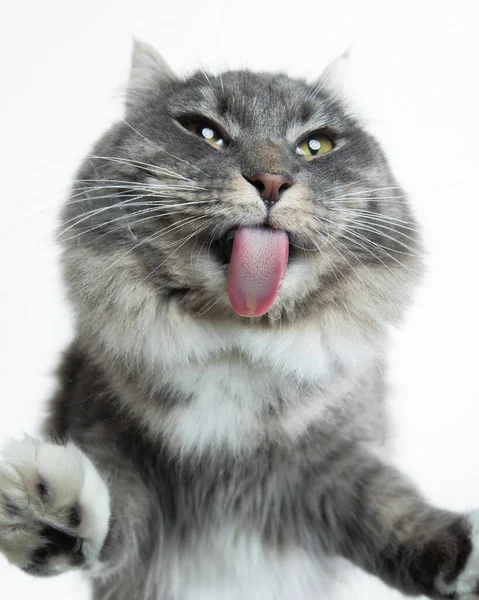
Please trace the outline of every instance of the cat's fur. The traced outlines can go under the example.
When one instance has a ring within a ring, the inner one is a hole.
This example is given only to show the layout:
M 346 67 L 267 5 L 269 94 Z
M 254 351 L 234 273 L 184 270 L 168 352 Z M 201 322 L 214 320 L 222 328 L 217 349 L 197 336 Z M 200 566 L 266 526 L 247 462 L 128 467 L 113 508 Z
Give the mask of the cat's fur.
M 429 506 L 404 476 L 388 465 L 382 445 L 388 434 L 384 400 L 383 367 L 389 327 L 399 319 L 421 271 L 417 230 L 407 200 L 391 172 L 382 150 L 331 89 L 330 74 L 314 85 L 282 75 L 229 72 L 217 77 L 201 73 L 179 80 L 150 48 L 136 44 L 125 117 L 103 136 L 81 167 L 62 216 L 63 271 L 76 316 L 76 336 L 60 371 L 60 384 L 45 431 L 45 442 L 28 439 L 8 445 L 0 467 L 0 548 L 13 564 L 42 576 L 81 566 L 91 574 L 95 600 L 276 600 L 332 598 L 334 574 L 344 572 L 347 559 L 405 593 L 440 598 L 459 597 L 477 591 L 479 580 L 478 517 L 446 512 Z M 281 291 L 272 309 L 264 317 L 246 318 L 233 313 L 227 295 L 227 273 L 222 238 L 237 226 L 265 224 L 290 233 L 291 259 Z M 193 114 L 208 118 L 228 133 L 232 145 L 217 150 L 185 128 L 176 120 Z M 267 207 L 248 178 L 260 172 L 283 174 L 294 182 L 273 207 Z M 317 129 L 327 129 L 336 144 L 333 152 L 308 162 L 294 151 L 299 139 Z

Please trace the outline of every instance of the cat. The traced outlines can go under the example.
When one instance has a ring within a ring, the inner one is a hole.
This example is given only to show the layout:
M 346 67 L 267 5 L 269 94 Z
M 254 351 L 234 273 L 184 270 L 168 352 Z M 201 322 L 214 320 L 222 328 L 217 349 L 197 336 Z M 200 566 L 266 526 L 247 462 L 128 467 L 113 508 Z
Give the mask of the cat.
M 152 48 L 137 41 L 134 50 L 123 119 L 112 126 L 83 161 L 61 216 L 62 270 L 76 320 L 76 336 L 59 369 L 59 385 L 42 438 L 8 442 L 0 462 L 0 549 L 10 562 L 29 573 L 43 577 L 83 568 L 91 579 L 94 600 L 308 600 L 333 598 L 351 562 L 407 595 L 464 599 L 479 591 L 479 513 L 457 514 L 430 506 L 405 476 L 390 465 L 385 446 L 388 436 L 384 375 L 390 327 L 399 321 L 422 275 L 422 241 L 408 199 L 393 175 L 381 147 L 351 110 L 336 84 L 338 69 L 333 64 L 315 84 L 281 74 L 229 71 L 215 77 L 202 71 L 181 80 Z

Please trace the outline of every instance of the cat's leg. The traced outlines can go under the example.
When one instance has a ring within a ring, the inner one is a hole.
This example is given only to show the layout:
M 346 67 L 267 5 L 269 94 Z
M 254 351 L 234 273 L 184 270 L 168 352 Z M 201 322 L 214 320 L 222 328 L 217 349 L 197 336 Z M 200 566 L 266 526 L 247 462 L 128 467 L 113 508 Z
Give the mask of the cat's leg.
M 104 579 L 138 559 L 137 549 L 142 537 L 146 539 L 151 527 L 151 516 L 148 512 L 150 499 L 142 481 L 133 468 L 129 468 L 127 459 L 118 453 L 107 460 L 101 455 L 102 449 L 92 449 L 93 461 L 78 447 L 72 443 L 61 445 L 27 438 L 22 441 L 10 442 L 0 456 L 0 550 L 10 562 L 35 575 L 55 575 L 74 568 L 88 569 L 93 577 Z M 107 475 L 107 479 L 100 474 L 95 464 Z
M 410 595 L 425 595 L 431 598 L 456 598 L 462 600 L 479 598 L 479 512 L 463 515 L 437 509 L 427 504 L 406 478 L 396 470 L 384 464 L 373 455 L 350 446 L 327 461 L 322 460 L 322 465 L 309 480 L 303 494 L 304 516 L 309 520 L 313 517 L 315 529 L 322 539 L 322 546 L 350 560 L 367 571 L 381 578 L 388 584 Z

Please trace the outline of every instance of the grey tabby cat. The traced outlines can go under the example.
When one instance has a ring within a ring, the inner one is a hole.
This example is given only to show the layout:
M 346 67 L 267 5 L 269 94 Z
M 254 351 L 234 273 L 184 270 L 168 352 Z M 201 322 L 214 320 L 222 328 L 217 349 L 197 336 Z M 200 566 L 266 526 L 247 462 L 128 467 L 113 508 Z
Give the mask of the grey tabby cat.
M 63 273 L 76 314 L 76 338 L 65 357 L 44 440 L 27 439 L 7 444 L 0 467 L 0 549 L 12 564 L 42 577 L 81 567 L 90 575 L 95 600 L 329 600 L 350 562 L 408 595 L 463 599 L 479 591 L 479 518 L 430 507 L 403 475 L 390 466 L 381 447 L 388 434 L 384 406 L 383 366 L 389 327 L 398 321 L 421 272 L 420 242 L 410 209 L 379 145 L 348 112 L 333 88 L 331 70 L 315 85 L 281 75 L 234 71 L 215 77 L 200 72 L 184 80 L 176 77 L 150 47 L 136 43 L 124 118 L 105 134 L 82 164 L 62 216 Z

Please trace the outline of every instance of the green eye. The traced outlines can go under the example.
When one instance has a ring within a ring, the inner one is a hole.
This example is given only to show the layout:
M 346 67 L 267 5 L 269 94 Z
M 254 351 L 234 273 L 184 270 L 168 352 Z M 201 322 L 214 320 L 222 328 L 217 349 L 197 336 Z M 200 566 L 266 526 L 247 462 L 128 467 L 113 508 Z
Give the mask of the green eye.
M 299 143 L 296 149 L 296 153 L 302 156 L 307 160 L 311 160 L 317 156 L 330 152 L 334 147 L 333 142 L 325 135 L 321 133 L 314 133 L 309 136 Z
M 199 137 L 203 139 L 211 145 L 215 147 L 220 148 L 224 146 L 225 142 L 221 134 L 214 126 L 209 123 L 202 121 L 194 121 L 187 124 L 187 129 Z

